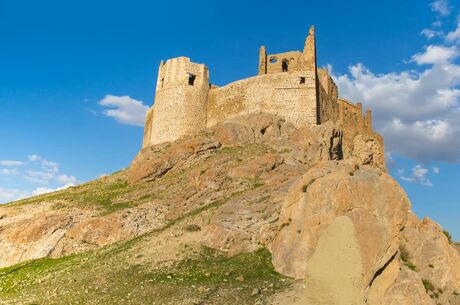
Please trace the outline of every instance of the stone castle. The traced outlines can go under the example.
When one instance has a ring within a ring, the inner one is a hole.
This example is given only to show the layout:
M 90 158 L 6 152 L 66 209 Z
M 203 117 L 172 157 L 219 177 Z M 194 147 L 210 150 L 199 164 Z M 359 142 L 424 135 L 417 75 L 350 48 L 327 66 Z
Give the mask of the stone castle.
M 297 127 L 319 125 L 331 120 L 340 124 L 343 128 L 376 136 L 383 144 L 383 139 L 372 131 L 371 111 L 368 109 L 363 117 L 361 103 L 354 104 L 338 97 L 337 87 L 326 69 L 317 68 L 315 31 L 312 25 L 306 39 L 303 51 L 292 51 L 275 54 L 267 54 L 265 46 L 260 47 L 258 75 L 237 81 L 221 87 L 210 84 L 208 68 L 203 64 L 192 63 L 188 57 L 173 58 L 160 63 L 154 104 L 147 114 L 143 144 L 143 148 L 164 142 L 173 141 L 184 136 L 196 134 L 201 130 L 233 116 L 256 112 L 263 112 L 277 115 L 292 123 Z

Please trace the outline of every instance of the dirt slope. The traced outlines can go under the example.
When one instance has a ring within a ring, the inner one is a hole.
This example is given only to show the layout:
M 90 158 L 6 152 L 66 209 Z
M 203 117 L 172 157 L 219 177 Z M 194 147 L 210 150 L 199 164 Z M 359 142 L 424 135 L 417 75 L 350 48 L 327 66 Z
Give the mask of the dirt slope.
M 129 169 L 74 188 L 25 200 L 0 207 L 0 265 L 0 304 L 317 304 L 395 304 L 458 304 L 460 288 L 460 255 L 449 242 L 439 226 L 429 219 L 419 220 L 410 212 L 410 204 L 403 190 L 385 172 L 381 147 L 369 136 L 351 135 L 333 124 L 297 129 L 274 115 L 253 114 L 228 120 L 196 136 L 147 148 L 140 152 Z

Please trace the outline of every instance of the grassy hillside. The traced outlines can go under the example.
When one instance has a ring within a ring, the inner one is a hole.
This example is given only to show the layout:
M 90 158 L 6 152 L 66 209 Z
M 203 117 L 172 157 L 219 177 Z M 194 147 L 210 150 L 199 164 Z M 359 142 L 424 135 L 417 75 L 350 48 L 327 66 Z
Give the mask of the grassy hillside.
M 211 212 L 214 207 L 210 205 L 209 209 L 203 209 L 174 222 L 162 229 L 153 231 L 140 237 L 101 249 L 56 259 L 46 258 L 26 262 L 0 270 L 0 304 L 253 304 L 259 300 L 261 305 L 272 295 L 290 285 L 290 281 L 276 273 L 271 264 L 271 255 L 265 248 L 255 252 L 228 257 L 219 252 L 200 246 L 197 242 L 201 233 L 200 227 L 204 214 Z
M 202 249 L 198 254 L 179 262 L 173 266 L 155 269 L 153 265 L 136 263 L 130 257 L 140 255 L 129 251 L 130 246 L 125 244 L 116 248 L 95 253 L 88 253 L 57 259 L 42 259 L 25 263 L 0 270 L 0 303 L 5 304 L 199 304 L 206 299 L 206 304 L 233 304 L 265 299 L 272 294 L 286 286 L 287 282 L 274 272 L 270 262 L 270 254 L 265 250 L 260 250 L 254 253 L 239 255 L 232 258 L 227 258 L 208 249 Z
M 125 171 L 69 189 L 16 202 L 6 205 L 7 209 L 22 208 L 26 212 L 48 203 L 51 211 L 70 214 L 87 210 L 94 219 L 126 211 L 132 208 L 153 209 L 164 206 L 164 202 L 174 202 L 178 210 L 155 228 L 140 236 L 98 249 L 59 258 L 43 258 L 0 269 L 0 304 L 38 304 L 42 305 L 57 304 L 253 304 L 264 304 L 272 295 L 289 287 L 293 281 L 275 272 L 271 263 L 271 255 L 265 248 L 249 253 L 228 257 L 222 253 L 202 246 L 200 242 L 213 212 L 220 206 L 232 198 L 261 187 L 265 184 L 257 179 L 243 179 L 236 183 L 224 176 L 223 192 L 210 193 L 216 197 L 205 201 L 200 198 L 187 210 L 182 208 L 180 200 L 175 203 L 174 198 L 182 198 L 181 192 L 189 191 L 183 188 L 196 176 L 196 172 L 203 177 L 213 170 L 219 174 L 225 170 L 214 170 L 220 166 L 225 168 L 237 165 L 244 160 L 266 153 L 264 147 L 253 145 L 240 150 L 224 149 L 191 167 L 180 169 L 154 181 L 131 185 L 127 183 Z

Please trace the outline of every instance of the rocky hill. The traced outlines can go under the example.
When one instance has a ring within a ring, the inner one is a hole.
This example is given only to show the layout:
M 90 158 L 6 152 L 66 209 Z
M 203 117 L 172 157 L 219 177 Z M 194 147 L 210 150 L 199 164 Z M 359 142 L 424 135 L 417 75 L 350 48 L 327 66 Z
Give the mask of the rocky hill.
M 0 304 L 306 304 L 437 305 L 460 304 L 460 255 L 437 224 L 429 219 L 418 220 L 410 210 L 410 204 L 402 188 L 386 173 L 382 154 L 383 148 L 369 135 L 348 133 L 331 123 L 313 127 L 297 129 L 276 116 L 265 114 L 252 114 L 227 120 L 195 136 L 143 149 L 129 168 L 109 176 L 70 189 L 0 206 L 0 292 Z

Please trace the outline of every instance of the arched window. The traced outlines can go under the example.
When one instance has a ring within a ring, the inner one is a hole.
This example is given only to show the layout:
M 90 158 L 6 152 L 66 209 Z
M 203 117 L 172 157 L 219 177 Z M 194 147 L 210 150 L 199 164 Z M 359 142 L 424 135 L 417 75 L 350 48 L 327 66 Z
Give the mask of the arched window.
M 196 76 L 192 74 L 189 73 L 188 76 L 189 76 L 188 80 L 188 84 L 192 86 L 193 86 L 196 79 Z
M 287 72 L 288 70 L 289 60 L 285 58 L 282 61 L 282 70 L 283 72 Z

